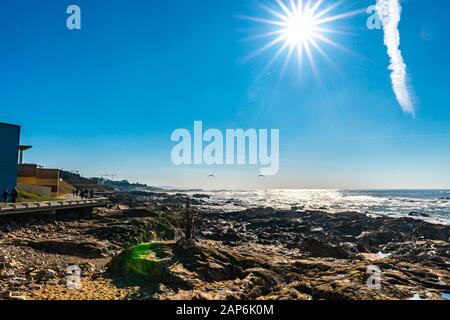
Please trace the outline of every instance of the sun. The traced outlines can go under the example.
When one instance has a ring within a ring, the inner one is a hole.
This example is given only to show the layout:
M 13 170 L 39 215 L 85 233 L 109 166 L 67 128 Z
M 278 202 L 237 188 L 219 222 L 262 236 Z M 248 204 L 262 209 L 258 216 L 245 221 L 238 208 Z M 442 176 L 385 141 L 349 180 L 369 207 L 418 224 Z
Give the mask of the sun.
M 298 64 L 301 67 L 305 54 L 316 77 L 318 77 L 318 73 L 315 60 L 313 54 L 316 52 L 329 63 L 333 65 L 333 62 L 322 47 L 325 44 L 341 49 L 347 49 L 331 39 L 330 34 L 345 34 L 330 24 L 334 21 L 346 18 L 359 13 L 364 12 L 364 10 L 358 10 L 336 14 L 332 14 L 341 3 L 341 1 L 332 1 L 331 5 L 324 7 L 325 0 L 311 0 L 307 1 L 299 0 L 275 0 L 272 6 L 260 4 L 261 7 L 272 16 L 268 18 L 242 16 L 240 17 L 271 27 L 266 31 L 258 34 L 250 39 L 269 39 L 263 46 L 251 54 L 247 59 L 249 60 L 258 56 L 264 52 L 274 47 L 278 47 L 274 55 L 266 66 L 264 71 L 268 70 L 284 53 L 285 59 L 283 66 L 283 72 L 293 56 L 297 56 Z
M 303 42 L 312 40 L 318 30 L 316 30 L 314 17 L 310 13 L 301 13 L 296 14 L 291 17 L 286 22 L 286 26 L 283 31 L 283 35 L 290 46 L 303 45 Z

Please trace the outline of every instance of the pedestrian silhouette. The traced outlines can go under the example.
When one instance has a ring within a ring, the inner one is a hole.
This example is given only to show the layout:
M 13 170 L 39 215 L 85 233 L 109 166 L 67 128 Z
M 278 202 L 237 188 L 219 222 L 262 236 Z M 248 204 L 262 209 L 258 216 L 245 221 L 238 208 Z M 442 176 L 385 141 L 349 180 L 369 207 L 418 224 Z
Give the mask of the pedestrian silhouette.
M 17 199 L 19 196 L 19 192 L 16 187 L 12 190 L 11 195 L 11 201 L 12 203 L 16 203 Z
M 10 195 L 9 194 L 9 193 L 6 187 L 5 188 L 1 198 L 4 203 L 7 203 L 8 200 Z

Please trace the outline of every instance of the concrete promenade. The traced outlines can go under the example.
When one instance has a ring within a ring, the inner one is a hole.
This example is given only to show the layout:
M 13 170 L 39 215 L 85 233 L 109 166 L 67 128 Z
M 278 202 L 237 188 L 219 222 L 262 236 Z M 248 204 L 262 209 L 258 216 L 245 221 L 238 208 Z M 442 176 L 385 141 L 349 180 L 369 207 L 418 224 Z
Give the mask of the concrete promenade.
M 33 202 L 10 204 L 0 204 L 0 216 L 22 214 L 56 213 L 56 212 L 61 210 L 76 209 L 90 208 L 106 206 L 109 202 L 108 198 L 101 197 L 97 198 L 94 197 L 93 199 L 72 198 L 59 200 L 39 202 Z

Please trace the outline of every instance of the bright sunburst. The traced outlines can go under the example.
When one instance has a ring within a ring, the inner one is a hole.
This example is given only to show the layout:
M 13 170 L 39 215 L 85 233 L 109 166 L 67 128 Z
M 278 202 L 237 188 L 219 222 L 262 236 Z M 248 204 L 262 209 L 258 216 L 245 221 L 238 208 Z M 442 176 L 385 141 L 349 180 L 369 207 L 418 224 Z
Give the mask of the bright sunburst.
M 270 39 L 266 44 L 247 58 L 253 58 L 273 47 L 277 46 L 279 47 L 272 59 L 269 62 L 265 69 L 268 69 L 278 58 L 284 54 L 286 55 L 283 67 L 283 73 L 292 56 L 296 55 L 298 60 L 300 66 L 305 52 L 316 78 L 318 74 L 315 61 L 312 53 L 316 51 L 327 61 L 332 65 L 333 62 L 320 45 L 324 43 L 341 49 L 345 49 L 337 43 L 332 40 L 328 35 L 334 33 L 342 33 L 331 27 L 330 22 L 346 18 L 361 12 L 361 10 L 332 15 L 332 11 L 338 7 L 341 2 L 334 1 L 331 5 L 324 7 L 324 0 L 311 0 L 307 1 L 299 0 L 275 0 L 274 7 L 269 7 L 265 5 L 261 4 L 262 8 L 269 13 L 272 17 L 268 19 L 256 17 L 242 17 L 256 22 L 271 26 L 271 30 L 260 34 L 252 38 L 266 38 Z

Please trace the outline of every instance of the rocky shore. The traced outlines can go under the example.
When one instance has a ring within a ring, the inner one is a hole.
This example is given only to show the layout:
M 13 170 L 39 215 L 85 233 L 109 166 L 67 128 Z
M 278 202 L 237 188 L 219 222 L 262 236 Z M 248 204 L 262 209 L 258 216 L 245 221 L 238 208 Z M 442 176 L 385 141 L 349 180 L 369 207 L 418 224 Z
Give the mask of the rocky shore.
M 281 211 L 270 208 L 258 208 L 229 213 L 201 209 L 204 195 L 193 196 L 191 202 L 197 213 L 195 219 L 195 243 L 185 243 L 181 241 L 180 221 L 186 200 L 185 194 L 143 193 L 112 194 L 110 207 L 95 209 L 92 214 L 74 212 L 62 215 L 0 218 L 0 299 L 30 300 L 35 299 L 102 299 L 360 299 L 443 299 L 450 293 L 450 227 L 432 224 L 411 218 L 368 217 L 364 214 L 353 212 L 331 214 L 326 212 L 297 210 Z M 70 266 L 78 266 L 81 272 L 81 287 L 74 289 L 67 286 Z M 380 271 L 374 285 L 371 279 L 373 267 Z

